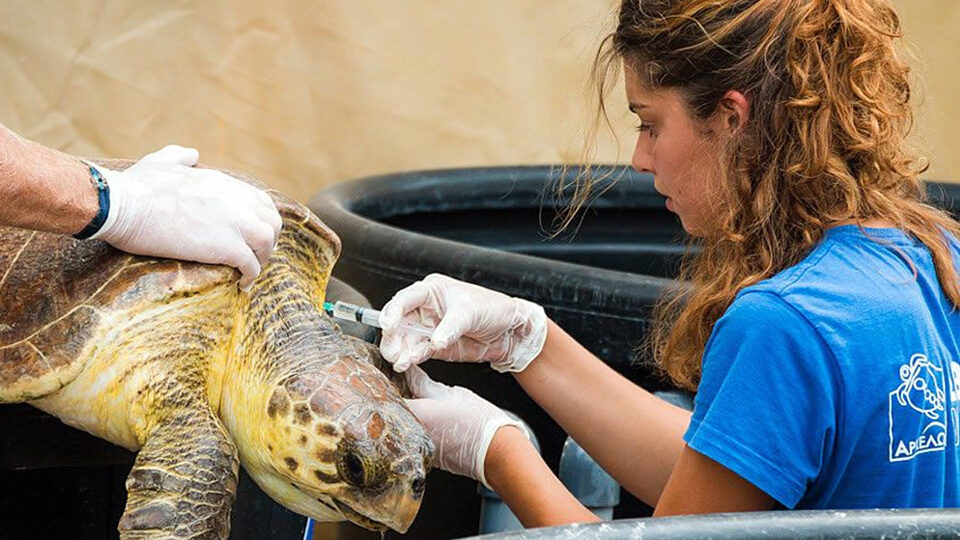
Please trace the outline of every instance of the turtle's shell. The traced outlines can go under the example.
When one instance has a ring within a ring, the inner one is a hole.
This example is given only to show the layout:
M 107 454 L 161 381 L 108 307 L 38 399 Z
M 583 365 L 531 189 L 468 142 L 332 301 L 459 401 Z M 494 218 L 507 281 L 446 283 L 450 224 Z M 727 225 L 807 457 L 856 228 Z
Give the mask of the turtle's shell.
M 178 286 L 203 287 L 203 281 L 219 282 L 230 278 L 230 271 L 194 273 L 194 284 L 178 278 L 179 263 L 165 260 L 143 259 L 122 253 L 100 241 L 77 241 L 65 236 L 0 227 L 0 401 L 25 401 L 46 395 L 69 383 L 79 371 L 78 359 L 105 311 L 116 305 L 159 300 L 156 296 L 175 293 Z M 149 299 L 138 295 L 137 291 L 148 291 Z
M 5 227 L 0 227 L 0 402 L 26 401 L 44 396 L 68 384 L 82 368 L 78 359 L 85 347 L 95 347 L 90 338 L 106 317 L 144 305 L 155 305 L 167 299 L 206 290 L 237 278 L 237 272 L 232 268 L 129 255 L 97 240 L 79 241 L 67 236 Z M 314 229 L 329 241 L 335 258 L 339 251 L 339 238 L 302 207 L 277 192 L 270 192 L 281 212 Z M 100 162 L 111 169 L 123 169 L 134 162 L 125 160 L 111 160 Z M 259 183 L 241 175 L 234 175 L 261 187 Z

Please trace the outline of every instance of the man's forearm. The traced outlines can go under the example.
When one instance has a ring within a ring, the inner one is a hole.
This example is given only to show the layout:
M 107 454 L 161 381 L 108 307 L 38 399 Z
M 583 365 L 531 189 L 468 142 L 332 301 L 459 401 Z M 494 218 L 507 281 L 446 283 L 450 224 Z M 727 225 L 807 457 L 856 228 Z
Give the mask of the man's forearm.
M 570 523 L 599 521 L 598 517 L 581 504 L 563 485 L 557 477 L 553 474 L 527 439 L 517 428 L 505 427 L 498 430 L 490 446 L 485 464 L 485 475 L 491 486 L 511 509 L 525 527 L 540 527 L 561 525 Z
M 79 231 L 96 215 L 98 207 L 97 192 L 91 183 L 88 169 L 77 159 L 55 150 L 19 137 L 0 123 L 0 225 L 18 227 L 64 234 L 73 234 Z
M 541 353 L 526 369 L 516 375 L 516 379 L 530 396 L 542 407 L 608 472 L 632 493 L 649 505 L 655 506 L 683 447 L 682 435 L 689 423 L 689 412 L 669 404 L 634 384 L 613 370 L 580 345 L 550 320 L 548 324 L 547 340 Z

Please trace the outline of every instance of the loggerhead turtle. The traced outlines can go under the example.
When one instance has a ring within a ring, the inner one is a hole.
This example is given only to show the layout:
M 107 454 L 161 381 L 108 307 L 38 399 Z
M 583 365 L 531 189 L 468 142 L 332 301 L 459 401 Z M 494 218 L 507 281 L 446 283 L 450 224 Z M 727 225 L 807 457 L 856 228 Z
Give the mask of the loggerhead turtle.
M 118 252 L 105 243 L 0 227 L 0 402 L 28 402 L 75 427 L 139 453 L 127 480 L 128 501 L 118 527 L 122 538 L 227 538 L 239 463 L 267 494 L 295 512 L 325 521 L 349 520 L 368 529 L 406 531 L 419 508 L 434 446 L 421 425 L 403 403 L 399 391 L 377 367 L 381 361 L 376 347 L 343 334 L 322 309 L 326 284 L 341 247 L 338 237 L 306 208 L 271 189 L 284 223 L 277 248 L 249 294 L 240 291 L 232 268 L 141 257 Z M 109 161 L 109 168 L 123 168 L 132 162 Z

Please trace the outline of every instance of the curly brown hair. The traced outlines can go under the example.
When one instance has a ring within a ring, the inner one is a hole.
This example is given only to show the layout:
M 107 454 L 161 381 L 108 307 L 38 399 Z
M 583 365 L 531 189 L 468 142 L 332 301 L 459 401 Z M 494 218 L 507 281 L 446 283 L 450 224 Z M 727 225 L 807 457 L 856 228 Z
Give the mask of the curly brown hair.
M 919 176 L 927 167 L 904 143 L 912 123 L 908 69 L 895 47 L 901 35 L 899 19 L 887 0 L 623 0 L 617 28 L 603 42 L 595 60 L 594 75 L 601 99 L 598 118 L 607 116 L 602 102 L 608 85 L 616 78 L 621 62 L 636 73 L 645 87 L 678 89 L 697 122 L 712 116 L 725 92 L 736 89 L 750 99 L 750 118 L 724 146 L 716 224 L 701 241 L 700 253 L 689 255 L 680 269 L 677 289 L 659 302 L 649 342 L 660 367 L 678 386 L 696 390 L 701 375 L 701 357 L 713 327 L 739 291 L 801 261 L 818 242 L 829 224 L 844 220 L 884 219 L 922 241 L 932 253 L 941 288 L 955 307 L 960 307 L 960 290 L 944 231 L 960 236 L 960 226 L 948 214 L 927 204 Z M 588 179 L 577 186 L 573 213 L 585 202 L 592 182 Z

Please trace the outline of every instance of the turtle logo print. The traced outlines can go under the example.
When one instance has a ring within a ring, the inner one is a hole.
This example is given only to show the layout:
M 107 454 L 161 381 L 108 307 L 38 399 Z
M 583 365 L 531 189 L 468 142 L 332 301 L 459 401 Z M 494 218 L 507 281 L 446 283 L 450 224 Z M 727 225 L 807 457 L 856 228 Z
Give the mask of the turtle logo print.
M 889 394 L 889 431 L 890 437 L 889 458 L 890 462 L 910 460 L 922 453 L 943 450 L 946 446 L 946 425 L 947 419 L 943 368 L 934 364 L 924 354 L 914 354 L 908 363 L 899 367 L 900 385 Z

